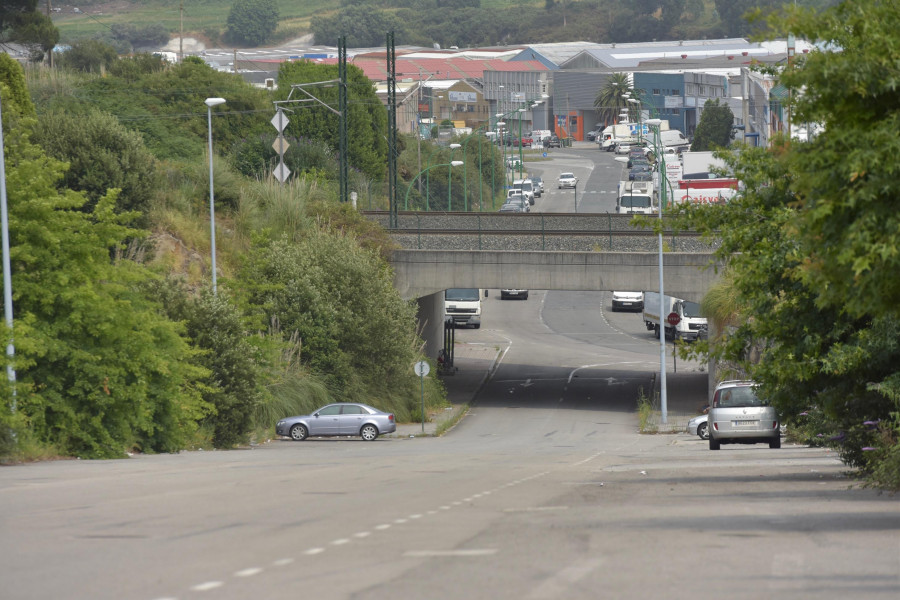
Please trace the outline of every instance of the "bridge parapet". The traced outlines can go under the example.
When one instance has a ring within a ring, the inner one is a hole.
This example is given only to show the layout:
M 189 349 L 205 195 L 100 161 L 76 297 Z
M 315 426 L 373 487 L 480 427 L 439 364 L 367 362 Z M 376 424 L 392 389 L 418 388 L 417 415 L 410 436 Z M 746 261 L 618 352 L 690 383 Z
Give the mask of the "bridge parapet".
M 434 250 L 396 250 L 391 261 L 395 271 L 394 284 L 404 298 L 411 299 L 431 295 L 448 288 L 502 288 L 604 291 L 621 290 L 658 290 L 658 252 L 577 252 Z M 664 256 L 665 293 L 688 300 L 699 301 L 718 277 L 719 269 L 711 267 L 714 259 L 713 254 L 698 252 L 666 252 Z

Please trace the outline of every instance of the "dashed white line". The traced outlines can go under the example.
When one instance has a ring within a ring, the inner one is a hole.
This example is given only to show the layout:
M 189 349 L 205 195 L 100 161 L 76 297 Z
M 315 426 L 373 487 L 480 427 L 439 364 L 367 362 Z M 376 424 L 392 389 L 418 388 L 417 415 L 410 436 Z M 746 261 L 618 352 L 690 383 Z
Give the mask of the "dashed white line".
M 359 532 L 354 534 L 354 537 L 359 538 L 363 538 L 367 537 L 371 535 L 371 532 Z
M 276 560 L 272 563 L 273 565 L 274 566 L 279 567 L 286 566 L 293 563 L 295 559 L 291 558 L 284 558 Z
M 252 567 L 254 568 L 249 568 L 238 571 L 234 573 L 234 576 L 239 577 L 248 577 L 256 575 L 262 572 L 262 568 Z
M 390 528 L 392 526 L 389 524 L 382 524 L 375 527 L 376 530 L 382 531 Z
M 191 587 L 190 589 L 193 591 L 198 591 L 202 592 L 205 591 L 209 591 L 220 587 L 224 585 L 222 581 L 209 581 Z
M 325 551 L 325 549 L 320 547 L 316 548 L 311 548 L 305 551 L 304 554 L 310 556 L 319 554 Z
M 350 540 L 346 538 L 342 538 L 340 539 L 332 540 L 331 545 L 337 546 L 344 545 L 350 542 Z

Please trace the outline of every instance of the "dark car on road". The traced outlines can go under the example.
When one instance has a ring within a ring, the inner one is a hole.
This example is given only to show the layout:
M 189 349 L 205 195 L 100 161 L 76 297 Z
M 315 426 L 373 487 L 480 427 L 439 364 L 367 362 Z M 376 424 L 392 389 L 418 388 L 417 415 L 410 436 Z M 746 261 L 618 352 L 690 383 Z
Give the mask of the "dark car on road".
M 560 141 L 557 135 L 552 135 L 549 139 L 548 143 L 548 147 L 553 148 L 559 148 L 560 146 Z

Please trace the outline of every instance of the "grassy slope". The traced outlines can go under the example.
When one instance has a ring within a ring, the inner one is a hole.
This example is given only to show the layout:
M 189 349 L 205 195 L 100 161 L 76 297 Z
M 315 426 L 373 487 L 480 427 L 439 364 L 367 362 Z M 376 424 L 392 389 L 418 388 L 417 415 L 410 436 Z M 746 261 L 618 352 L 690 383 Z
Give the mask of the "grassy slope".
M 104 31 L 113 24 L 161 23 L 175 35 L 181 27 L 179 5 L 184 4 L 184 31 L 186 36 L 208 37 L 203 33 L 210 30 L 223 31 L 233 0 L 125 0 L 88 2 L 78 3 L 83 14 L 76 14 L 68 7 L 52 15 L 53 23 L 61 30 L 61 43 L 66 43 Z M 278 0 L 281 21 L 276 35 L 282 40 L 309 33 L 309 24 L 312 17 L 336 11 L 337 4 L 332 0 L 307 0 L 300 2 L 293 0 Z M 528 6 L 543 7 L 545 0 L 482 0 L 482 8 L 513 9 Z

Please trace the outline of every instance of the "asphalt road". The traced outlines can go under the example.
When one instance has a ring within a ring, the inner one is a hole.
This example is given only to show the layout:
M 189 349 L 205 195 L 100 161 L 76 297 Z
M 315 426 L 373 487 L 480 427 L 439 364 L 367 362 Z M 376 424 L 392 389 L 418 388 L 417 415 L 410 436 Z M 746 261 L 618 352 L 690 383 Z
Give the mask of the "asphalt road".
M 249 450 L 138 457 L 117 461 L 59 461 L 0 469 L 0 573 L 4 599 L 82 598 L 127 600 L 286 598 L 624 598 L 896 598 L 900 592 L 900 504 L 896 498 L 857 488 L 831 452 L 788 444 L 776 451 L 762 445 L 708 450 L 705 443 L 687 434 L 644 435 L 638 434 L 634 398 L 654 370 L 655 348 L 628 314 L 600 311 L 609 295 L 533 291 L 528 301 L 487 300 L 482 330 L 458 330 L 459 341 L 496 345 L 503 357 L 471 413 L 442 438 L 381 438 L 372 443 L 346 439 L 275 441 Z

